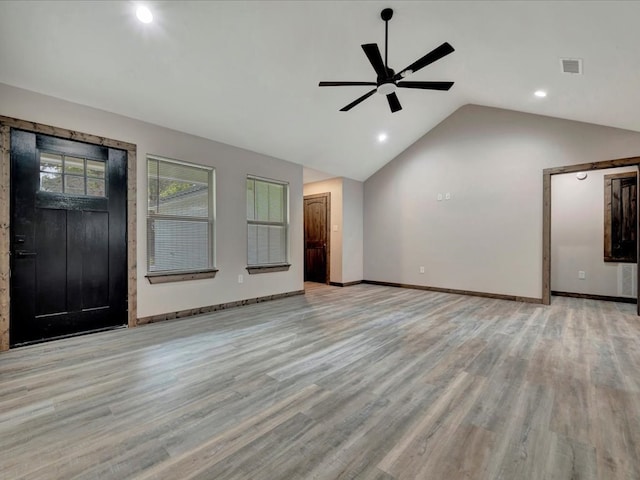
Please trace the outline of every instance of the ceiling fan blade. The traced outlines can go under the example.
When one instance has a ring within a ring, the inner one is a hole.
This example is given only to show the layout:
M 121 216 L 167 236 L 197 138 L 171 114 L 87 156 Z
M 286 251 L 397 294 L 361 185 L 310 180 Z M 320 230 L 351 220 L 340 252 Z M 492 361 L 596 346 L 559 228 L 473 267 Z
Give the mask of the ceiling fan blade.
M 339 110 L 341 111 L 348 111 L 352 108 L 368 98 L 375 93 L 377 89 L 373 89 L 367 93 L 357 99 L 353 102 Z
M 421 58 L 398 73 L 392 77 L 396 80 L 402 78 L 402 74 L 407 71 L 415 72 L 428 65 L 434 62 L 455 51 L 453 47 L 449 43 L 445 42 L 430 52 L 425 55 Z
M 322 81 L 318 83 L 320 87 L 327 86 L 352 86 L 377 85 L 376 82 L 338 82 L 326 81 Z
M 387 99 L 392 113 L 396 112 L 402 109 L 402 107 L 397 96 L 395 92 L 388 95 L 387 94 Z
M 430 90 L 440 90 L 447 91 L 453 86 L 454 82 L 427 81 L 401 81 L 396 83 L 399 88 L 427 89 Z
M 364 44 L 360 46 L 362 47 L 370 62 L 378 76 L 378 77 L 385 78 L 387 77 L 387 70 L 382 59 L 380 51 L 377 44 Z

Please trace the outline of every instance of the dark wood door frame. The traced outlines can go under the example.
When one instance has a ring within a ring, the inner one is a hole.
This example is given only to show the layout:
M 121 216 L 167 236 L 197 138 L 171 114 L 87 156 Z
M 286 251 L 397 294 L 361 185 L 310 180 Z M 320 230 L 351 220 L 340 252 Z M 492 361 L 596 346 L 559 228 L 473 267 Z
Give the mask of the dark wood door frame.
M 546 305 L 550 305 L 551 295 L 551 205 L 551 179 L 552 175 L 605 169 L 629 166 L 640 166 L 640 157 L 631 157 L 604 161 L 550 168 L 543 170 L 543 260 L 542 283 L 542 303 Z M 637 312 L 640 316 L 640 288 L 638 288 L 637 297 Z M 637 226 L 638 247 L 640 251 L 640 222 Z M 640 286 L 640 268 L 638 268 L 638 283 Z M 640 195 L 638 201 L 640 209 Z
M 10 312 L 10 299 L 9 295 L 10 281 L 10 158 L 10 132 L 12 128 L 72 140 L 124 150 L 127 152 L 127 282 L 128 326 L 132 327 L 137 325 L 137 296 L 136 247 L 136 145 L 129 143 L 84 133 L 9 117 L 0 116 L 0 351 L 8 349 L 10 344 L 9 318 Z
M 303 197 L 303 209 L 304 207 L 304 200 L 308 199 L 319 198 L 326 198 L 326 245 L 327 243 L 326 252 L 326 285 L 330 284 L 330 269 L 331 247 L 331 196 L 330 192 L 326 192 L 317 194 L 307 195 Z M 303 250 L 307 248 L 304 245 Z M 304 225 L 303 228 L 304 231 Z M 304 243 L 304 237 L 303 240 Z

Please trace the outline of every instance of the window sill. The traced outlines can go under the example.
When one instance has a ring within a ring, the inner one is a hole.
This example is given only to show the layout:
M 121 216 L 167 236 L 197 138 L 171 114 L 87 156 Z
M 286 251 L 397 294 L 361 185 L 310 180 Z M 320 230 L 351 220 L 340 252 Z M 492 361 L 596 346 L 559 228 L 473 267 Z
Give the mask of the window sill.
M 218 271 L 216 268 L 211 270 L 189 272 L 165 273 L 149 273 L 145 276 L 151 284 L 155 284 L 202 279 L 215 278 L 216 274 Z
M 288 271 L 291 265 L 289 264 L 280 264 L 278 265 L 252 266 L 247 266 L 246 269 L 250 275 L 255 274 L 268 273 L 275 272 Z

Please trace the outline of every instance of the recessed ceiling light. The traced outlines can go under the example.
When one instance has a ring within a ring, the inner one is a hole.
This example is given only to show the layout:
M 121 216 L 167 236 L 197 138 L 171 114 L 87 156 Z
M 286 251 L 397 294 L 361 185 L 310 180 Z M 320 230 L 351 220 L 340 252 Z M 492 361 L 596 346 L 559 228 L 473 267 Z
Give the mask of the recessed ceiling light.
M 151 23 L 153 20 L 153 16 L 151 12 L 148 7 L 144 6 L 139 6 L 136 11 L 136 15 L 139 20 L 144 23 Z
M 543 98 L 547 96 L 547 92 L 543 90 L 538 90 L 534 92 L 534 94 L 536 97 Z
M 386 141 L 388 137 L 386 133 L 380 133 L 377 138 L 378 140 L 378 142 L 382 143 Z

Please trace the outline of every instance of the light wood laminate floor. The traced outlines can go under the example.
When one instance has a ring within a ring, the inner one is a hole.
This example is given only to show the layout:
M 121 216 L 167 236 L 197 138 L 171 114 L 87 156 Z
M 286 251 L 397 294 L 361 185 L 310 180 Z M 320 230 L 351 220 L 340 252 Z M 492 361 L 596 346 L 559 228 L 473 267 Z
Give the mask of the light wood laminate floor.
M 63 479 L 377 479 L 640 480 L 640 324 L 632 305 L 555 297 L 551 307 L 481 298 L 368 285 L 341 288 L 306 284 L 308 294 L 180 320 L 68 339 L 0 353 L 0 479 Z

